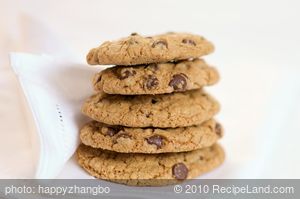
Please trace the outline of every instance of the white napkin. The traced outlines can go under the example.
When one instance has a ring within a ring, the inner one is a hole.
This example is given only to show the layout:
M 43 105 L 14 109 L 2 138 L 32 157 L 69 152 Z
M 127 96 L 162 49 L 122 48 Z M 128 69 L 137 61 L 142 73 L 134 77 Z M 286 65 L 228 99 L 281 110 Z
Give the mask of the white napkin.
M 14 70 L 17 75 L 25 95 L 36 125 L 37 131 L 33 137 L 33 143 L 38 153 L 36 155 L 37 159 L 36 178 L 53 178 L 57 176 L 66 162 L 73 155 L 78 143 L 78 134 L 80 126 L 85 122 L 86 118 L 79 112 L 84 99 L 92 93 L 91 82 L 91 76 L 97 71 L 86 66 L 66 61 L 62 58 L 60 59 L 45 55 L 38 55 L 19 53 L 11 53 L 11 64 Z

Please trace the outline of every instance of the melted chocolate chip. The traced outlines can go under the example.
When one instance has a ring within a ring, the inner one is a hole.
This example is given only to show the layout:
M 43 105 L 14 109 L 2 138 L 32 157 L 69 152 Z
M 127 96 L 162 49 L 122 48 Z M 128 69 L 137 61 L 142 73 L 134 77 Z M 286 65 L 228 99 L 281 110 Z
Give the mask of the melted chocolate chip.
M 130 36 L 135 36 L 139 34 L 135 32 L 130 34 L 132 35 Z
M 154 135 L 146 139 L 148 144 L 149 144 L 153 145 L 152 144 L 156 145 L 156 146 L 158 149 L 161 148 L 162 144 L 163 146 L 163 137 L 159 135 Z
M 149 75 L 146 81 L 145 85 L 147 89 L 152 89 L 157 87 L 159 83 L 157 78 L 153 75 Z
M 113 136 L 120 132 L 121 131 L 125 130 L 124 129 L 123 127 L 119 126 L 110 126 L 112 127 L 107 127 L 107 129 L 106 134 L 112 137 Z
M 186 165 L 182 163 L 179 163 L 175 164 L 172 168 L 172 172 L 174 177 L 179 180 L 183 180 L 187 178 L 188 174 L 188 170 L 186 166 L 184 166 Z
M 173 76 L 170 82 L 169 81 L 169 86 L 174 87 L 172 88 L 176 91 L 185 91 L 185 90 L 187 86 L 187 80 L 186 82 L 187 76 L 185 74 L 181 73 L 179 74 L 173 75 Z
M 190 45 L 196 46 L 196 44 L 193 40 L 189 39 L 184 39 L 183 38 L 182 43 Z
M 222 127 L 219 123 L 216 123 L 215 129 L 215 133 L 220 137 L 222 137 L 223 136 Z
M 155 104 L 159 101 L 155 99 L 151 99 L 151 103 L 154 104 Z
M 163 48 L 164 47 L 168 48 L 168 44 L 166 40 L 158 40 L 154 42 L 153 41 L 152 48 L 160 47 Z

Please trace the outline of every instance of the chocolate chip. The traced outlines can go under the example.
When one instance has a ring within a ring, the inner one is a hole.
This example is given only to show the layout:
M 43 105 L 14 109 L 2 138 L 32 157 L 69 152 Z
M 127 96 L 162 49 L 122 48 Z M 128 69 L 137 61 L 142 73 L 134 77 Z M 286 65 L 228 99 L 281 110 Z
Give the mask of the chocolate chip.
M 132 35 L 130 36 L 135 36 L 139 34 L 135 32 L 130 34 Z
M 223 136 L 222 127 L 219 123 L 216 123 L 215 129 L 215 133 L 220 137 L 222 137 Z
M 121 74 L 121 79 L 123 79 L 127 78 L 131 76 L 133 76 L 137 73 L 136 72 L 135 70 L 129 71 L 130 70 L 126 70 L 122 73 Z
M 185 91 L 185 90 L 187 86 L 187 80 L 186 82 L 187 76 L 185 74 L 181 73 L 179 74 L 173 75 L 173 76 L 170 82 L 169 81 L 169 86 L 173 87 L 175 91 Z
M 122 80 L 135 75 L 136 73 L 136 71 L 131 68 L 115 68 L 117 69 L 113 70 L 113 72 L 117 77 L 118 79 Z
M 108 130 L 107 128 L 106 134 L 112 137 L 113 136 L 119 132 L 114 129 L 109 127 L 108 126 Z
M 172 168 L 172 172 L 174 177 L 179 180 L 183 180 L 187 178 L 188 174 L 188 170 L 186 166 L 184 166 L 186 165 L 182 163 L 179 163 L 175 164 Z
M 182 43 L 191 45 L 196 46 L 196 44 L 193 40 L 189 39 L 184 39 L 183 38 Z
M 153 41 L 152 48 L 158 47 L 156 46 L 163 48 L 163 47 L 168 48 L 168 44 L 166 40 L 158 40 L 154 42 Z
M 159 101 L 155 99 L 151 99 L 151 103 L 154 104 L 155 104 Z
M 149 144 L 153 145 L 152 144 L 156 145 L 158 149 L 161 148 L 162 144 L 163 146 L 163 137 L 159 135 L 154 135 L 146 139 L 148 144 Z
M 145 85 L 147 89 L 152 89 L 157 87 L 159 83 L 158 79 L 153 75 L 148 75 Z
M 112 127 L 107 127 L 107 129 L 106 134 L 112 137 L 113 136 L 120 132 L 121 131 L 125 129 L 121 126 L 110 126 Z

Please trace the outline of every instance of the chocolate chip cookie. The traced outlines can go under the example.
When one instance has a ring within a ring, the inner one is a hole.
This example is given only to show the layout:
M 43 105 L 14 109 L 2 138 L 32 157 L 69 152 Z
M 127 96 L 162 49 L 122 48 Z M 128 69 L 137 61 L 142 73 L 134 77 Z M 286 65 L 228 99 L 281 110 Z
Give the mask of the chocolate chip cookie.
M 210 119 L 219 111 L 220 107 L 218 102 L 213 98 L 202 90 L 190 90 L 192 91 L 180 92 L 170 94 L 152 95 L 109 95 L 101 92 L 89 98 L 84 104 L 82 108 L 82 112 L 89 117 L 100 122 L 111 125 L 119 125 L 133 127 L 152 127 L 167 128 L 182 127 L 201 124 L 201 123 Z
M 214 144 L 213 146 L 188 152 L 155 154 L 142 154 L 118 153 L 94 148 L 83 145 L 80 145 L 77 151 L 77 156 L 79 164 L 89 173 L 94 177 L 106 180 L 129 185 L 140 186 L 155 186 L 178 183 L 179 182 L 186 179 L 192 179 L 219 166 L 224 160 L 225 155 L 223 149 L 218 144 Z
M 131 128 L 120 126 L 112 126 L 94 121 L 88 123 L 80 130 L 80 137 L 83 144 L 96 148 L 100 148 L 123 153 L 155 153 L 176 152 L 189 151 L 210 146 L 216 142 L 221 137 L 223 133 L 221 125 L 212 119 L 202 124 L 188 127 L 174 128 Z
M 213 44 L 201 36 L 185 33 L 169 33 L 148 37 L 144 37 L 135 33 L 128 37 L 115 41 L 110 42 L 109 40 L 98 47 L 91 50 L 90 51 L 87 56 L 87 62 L 92 65 L 102 64 L 103 65 L 132 65 L 152 63 L 161 63 L 200 57 L 213 52 L 214 48 Z
M 197 59 L 193 60 L 170 63 L 155 64 L 132 66 L 117 66 L 106 69 L 95 75 L 93 82 L 94 87 L 96 91 L 103 91 L 110 94 L 137 95 L 135 94 L 159 94 L 175 92 L 182 92 L 187 90 L 198 89 L 206 86 L 215 84 L 219 79 L 219 75 L 216 69 L 208 65 L 201 59 Z

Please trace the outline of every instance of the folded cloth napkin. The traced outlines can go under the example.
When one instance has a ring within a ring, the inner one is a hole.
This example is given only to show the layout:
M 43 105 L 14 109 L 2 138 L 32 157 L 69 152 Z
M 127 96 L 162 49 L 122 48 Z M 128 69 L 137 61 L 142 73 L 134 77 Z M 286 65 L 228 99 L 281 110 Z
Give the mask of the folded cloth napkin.
M 80 126 L 84 123 L 86 119 L 80 112 L 80 108 L 85 98 L 92 93 L 91 80 L 93 74 L 96 70 L 86 66 L 66 61 L 62 58 L 56 58 L 46 55 L 37 55 L 21 53 L 11 53 L 11 64 L 14 70 L 17 75 L 31 111 L 35 122 L 37 131 L 33 137 L 33 143 L 37 149 L 37 159 L 36 178 L 53 178 L 57 176 L 66 162 L 74 153 L 78 144 L 78 134 Z

